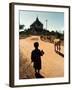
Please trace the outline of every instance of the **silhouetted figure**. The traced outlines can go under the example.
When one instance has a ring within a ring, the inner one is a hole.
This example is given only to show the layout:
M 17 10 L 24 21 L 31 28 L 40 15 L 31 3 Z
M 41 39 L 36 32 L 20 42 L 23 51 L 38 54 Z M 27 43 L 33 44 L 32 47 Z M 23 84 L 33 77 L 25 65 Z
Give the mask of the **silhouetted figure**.
M 40 43 L 36 42 L 34 44 L 35 49 L 32 51 L 31 55 L 31 59 L 33 63 L 33 66 L 35 70 L 35 73 L 40 73 L 41 65 L 41 55 L 42 57 L 44 53 L 42 49 L 41 52 L 39 48 L 38 50 L 39 44 Z

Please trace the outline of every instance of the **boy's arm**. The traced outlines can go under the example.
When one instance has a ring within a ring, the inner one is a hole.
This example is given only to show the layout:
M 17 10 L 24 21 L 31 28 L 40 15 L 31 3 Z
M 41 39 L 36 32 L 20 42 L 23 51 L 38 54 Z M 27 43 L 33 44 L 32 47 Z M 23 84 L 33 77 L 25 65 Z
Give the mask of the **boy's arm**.
M 44 55 L 44 51 L 43 50 L 39 51 L 41 52 L 41 56 L 43 56 Z

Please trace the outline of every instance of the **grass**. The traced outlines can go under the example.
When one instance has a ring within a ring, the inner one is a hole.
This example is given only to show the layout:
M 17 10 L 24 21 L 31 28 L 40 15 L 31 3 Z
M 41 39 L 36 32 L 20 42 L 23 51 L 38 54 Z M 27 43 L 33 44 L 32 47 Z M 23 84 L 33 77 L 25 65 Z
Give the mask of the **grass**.
M 26 58 L 23 54 L 22 56 L 22 53 L 20 53 L 20 57 L 19 61 L 20 59 L 19 64 L 19 79 L 30 79 L 35 78 L 34 70 L 31 64 L 27 58 L 27 56 Z

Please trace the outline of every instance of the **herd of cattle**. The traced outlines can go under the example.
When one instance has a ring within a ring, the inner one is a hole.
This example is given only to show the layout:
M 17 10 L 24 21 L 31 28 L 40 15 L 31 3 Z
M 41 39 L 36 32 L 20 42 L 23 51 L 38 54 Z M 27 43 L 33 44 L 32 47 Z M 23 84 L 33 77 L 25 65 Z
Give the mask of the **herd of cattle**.
M 62 42 L 61 44 L 62 41 L 58 38 L 56 38 L 52 36 L 40 36 L 40 38 L 42 41 L 51 42 L 49 43 L 54 43 L 54 49 L 55 51 L 59 51 L 60 53 L 61 47 Z

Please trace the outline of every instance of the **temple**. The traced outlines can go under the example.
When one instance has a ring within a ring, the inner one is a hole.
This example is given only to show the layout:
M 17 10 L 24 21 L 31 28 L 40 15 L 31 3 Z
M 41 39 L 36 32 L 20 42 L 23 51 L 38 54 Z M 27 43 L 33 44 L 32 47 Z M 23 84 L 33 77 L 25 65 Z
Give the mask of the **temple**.
M 42 32 L 43 28 L 43 24 L 39 21 L 38 16 L 35 21 L 30 25 L 30 29 L 32 34 L 40 34 Z

